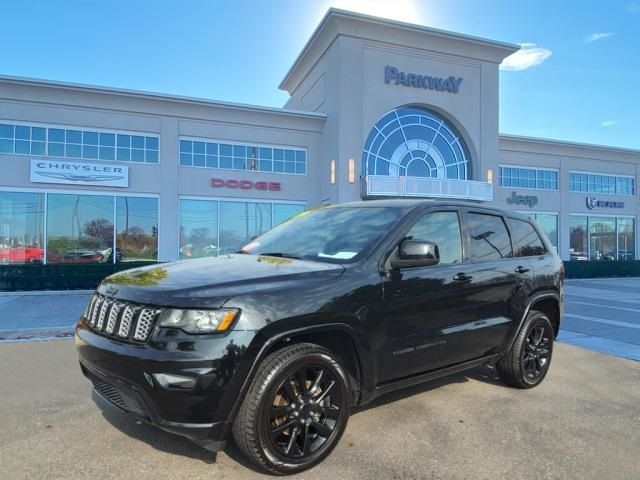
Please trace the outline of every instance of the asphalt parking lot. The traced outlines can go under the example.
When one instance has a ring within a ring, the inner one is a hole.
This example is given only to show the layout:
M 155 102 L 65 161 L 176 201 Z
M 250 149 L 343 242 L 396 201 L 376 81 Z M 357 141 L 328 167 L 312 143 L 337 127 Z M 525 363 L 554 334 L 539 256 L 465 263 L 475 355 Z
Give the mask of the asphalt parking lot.
M 385 396 L 366 409 L 354 414 L 340 443 L 328 460 L 299 477 L 319 479 L 485 479 L 518 478 L 559 479 L 640 479 L 640 464 L 637 460 L 640 431 L 640 363 L 558 343 L 549 376 L 540 387 L 527 391 L 506 388 L 487 368 Z M 216 456 L 181 438 L 133 421 L 121 413 L 103 414 L 91 400 L 89 384 L 79 372 L 72 339 L 0 345 L 0 363 L 2 367 L 2 390 L 0 406 L 0 479 L 176 479 L 242 479 L 260 476 L 247 466 L 232 447 Z
M 382 397 L 366 409 L 355 412 L 341 442 L 330 458 L 301 478 L 367 478 L 493 479 L 500 478 L 640 479 L 640 463 L 637 458 L 640 435 L 640 361 L 640 344 L 640 279 L 567 280 L 565 317 L 549 375 L 541 386 L 528 392 L 504 387 L 489 367 Z M 231 446 L 216 456 L 180 438 L 134 421 L 119 412 L 101 412 L 91 399 L 89 384 L 80 373 L 72 340 L 24 341 L 42 336 L 53 338 L 68 335 L 90 292 L 70 292 L 63 295 L 0 295 L 0 421 L 0 479 L 167 478 L 204 478 L 239 479 L 260 477 Z

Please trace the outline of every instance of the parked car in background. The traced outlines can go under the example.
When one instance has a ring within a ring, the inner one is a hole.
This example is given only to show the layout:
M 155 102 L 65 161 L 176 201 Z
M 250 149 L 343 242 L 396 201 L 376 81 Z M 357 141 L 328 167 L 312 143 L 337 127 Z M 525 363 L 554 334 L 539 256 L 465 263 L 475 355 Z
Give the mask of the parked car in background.
M 103 258 L 106 263 L 113 263 L 113 248 L 108 248 L 100 252 Z M 124 252 L 122 248 L 117 247 L 115 248 L 116 254 L 116 263 L 121 262 L 124 257 Z
M 44 255 L 44 250 L 36 246 L 14 246 L 0 249 L 0 264 L 36 264 L 43 263 Z
M 548 373 L 563 311 L 563 264 L 546 237 L 527 216 L 469 203 L 397 200 L 360 202 L 315 209 L 281 224 L 233 254 L 141 268 L 113 274 L 100 284 L 75 327 L 81 370 L 92 381 L 97 401 L 106 407 L 115 407 L 162 429 L 185 436 L 211 450 L 221 450 L 232 435 L 241 452 L 258 467 L 276 474 L 298 473 L 326 459 L 344 432 L 352 408 L 364 405 L 387 392 L 491 363 L 504 383 L 525 390 L 539 385 Z
M 103 254 L 98 251 L 86 249 L 75 249 L 66 251 L 62 254 L 48 253 L 48 261 L 52 261 L 56 263 L 72 263 L 76 264 L 81 263 L 99 263 L 103 261 Z

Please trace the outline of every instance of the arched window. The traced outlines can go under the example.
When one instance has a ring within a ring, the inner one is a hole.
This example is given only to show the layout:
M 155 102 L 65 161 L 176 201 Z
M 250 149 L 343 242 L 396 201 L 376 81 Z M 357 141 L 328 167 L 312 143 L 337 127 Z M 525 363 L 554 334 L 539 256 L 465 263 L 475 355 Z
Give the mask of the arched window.
M 455 128 L 445 119 L 432 111 L 417 107 L 401 107 L 393 110 L 382 117 L 373 127 L 365 143 L 363 151 L 363 174 L 370 175 L 425 177 L 434 178 L 467 180 L 468 157 L 467 149 Z

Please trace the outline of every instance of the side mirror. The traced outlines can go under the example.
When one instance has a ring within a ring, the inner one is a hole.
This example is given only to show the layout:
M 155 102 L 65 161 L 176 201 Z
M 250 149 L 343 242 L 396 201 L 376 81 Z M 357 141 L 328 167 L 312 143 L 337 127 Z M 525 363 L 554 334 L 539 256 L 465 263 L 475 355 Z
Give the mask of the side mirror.
M 440 260 L 438 247 L 435 243 L 427 241 L 419 240 L 405 239 L 399 246 L 396 254 L 390 260 L 390 264 L 392 268 L 402 268 L 430 266 L 438 264 Z

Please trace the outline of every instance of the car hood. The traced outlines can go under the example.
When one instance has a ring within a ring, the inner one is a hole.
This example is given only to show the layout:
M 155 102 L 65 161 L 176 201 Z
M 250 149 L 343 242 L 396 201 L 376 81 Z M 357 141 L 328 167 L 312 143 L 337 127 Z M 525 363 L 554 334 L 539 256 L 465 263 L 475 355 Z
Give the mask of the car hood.
M 123 271 L 107 277 L 98 288 L 99 293 L 125 300 L 162 306 L 212 308 L 219 307 L 229 298 L 246 293 L 274 289 L 286 288 L 292 282 L 323 282 L 341 275 L 344 269 L 341 265 L 310 261 L 267 256 L 235 254 L 218 257 L 189 260 L 144 267 Z

